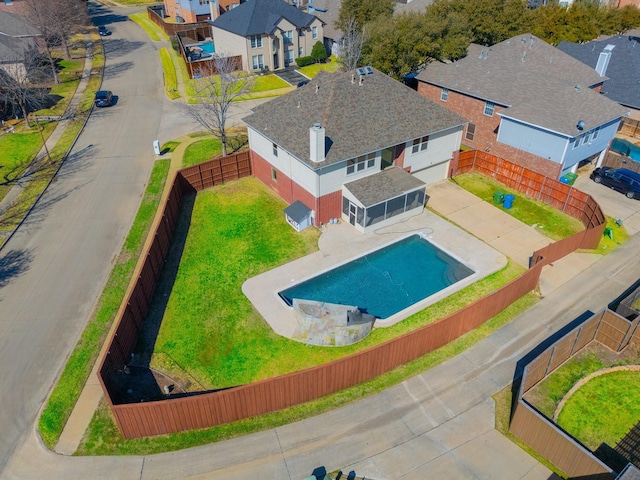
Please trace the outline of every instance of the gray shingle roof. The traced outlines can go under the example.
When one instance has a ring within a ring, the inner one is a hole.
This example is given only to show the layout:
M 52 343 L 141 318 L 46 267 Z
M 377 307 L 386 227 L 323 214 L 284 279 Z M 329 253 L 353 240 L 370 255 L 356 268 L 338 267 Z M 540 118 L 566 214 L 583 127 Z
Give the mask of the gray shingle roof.
M 614 45 L 608 67 L 605 74 L 609 79 L 602 86 L 602 93 L 611 99 L 619 103 L 640 110 L 640 44 L 628 36 L 613 36 L 601 41 L 593 41 L 583 44 L 577 44 L 569 42 L 562 42 L 558 45 L 558 49 L 577 59 L 590 67 L 595 69 L 600 54 L 607 45 Z
M 212 22 L 213 26 L 244 37 L 251 35 L 270 34 L 274 32 L 281 18 L 284 18 L 299 28 L 305 27 L 311 24 L 316 17 L 303 12 L 282 0 L 249 0 L 225 13 Z
M 22 36 L 29 35 L 33 36 L 39 34 L 39 31 L 34 27 L 23 17 L 19 15 L 5 11 L 0 11 L 0 33 L 10 36 Z
M 316 16 L 324 22 L 323 31 L 324 37 L 337 41 L 341 39 L 343 35 L 342 31 L 335 26 L 335 22 L 337 21 L 342 0 L 313 0 L 312 5 L 320 10 L 309 12 Z
M 292 204 L 288 206 L 284 209 L 285 214 L 291 218 L 294 222 L 301 223 L 311 213 L 311 209 L 305 205 L 300 201 L 298 200 Z
M 584 120 L 589 128 L 606 123 L 625 114 L 626 110 L 588 87 L 602 82 L 607 77 L 600 77 L 595 70 L 530 34 L 515 37 L 490 47 L 470 46 L 467 56 L 453 64 L 433 63 L 417 76 L 419 80 L 495 103 L 509 108 L 502 111 L 502 115 L 570 136 L 576 136 L 575 126 L 578 119 Z
M 254 113 L 244 119 L 247 124 L 299 159 L 316 168 L 342 161 L 467 123 L 465 119 L 431 101 L 399 82 L 374 69 L 373 74 L 364 76 L 360 86 L 357 75 L 353 84 L 351 72 L 320 73 L 305 86 L 254 108 Z M 309 128 L 316 122 L 322 123 L 329 146 L 324 162 L 313 163 L 310 159 Z
M 393 167 L 354 181 L 347 183 L 344 185 L 362 204 L 366 208 L 375 205 L 413 190 L 424 189 L 427 185 L 422 181 L 398 167 Z

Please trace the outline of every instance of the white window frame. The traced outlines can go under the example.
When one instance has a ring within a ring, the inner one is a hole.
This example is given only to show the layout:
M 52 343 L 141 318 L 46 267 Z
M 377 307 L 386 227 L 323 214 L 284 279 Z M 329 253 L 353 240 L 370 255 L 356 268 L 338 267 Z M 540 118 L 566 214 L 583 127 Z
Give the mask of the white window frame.
M 347 175 L 350 175 L 354 173 L 359 172 L 375 167 L 376 154 L 377 153 L 374 152 L 347 160 Z
M 274 143 L 272 143 L 272 151 L 274 156 L 277 157 L 278 157 L 278 145 Z
M 589 142 L 592 142 L 598 138 L 599 132 L 599 127 L 592 131 L 590 135 Z
M 287 43 L 292 44 L 293 44 L 293 31 L 291 30 L 287 31 L 283 31 L 283 35 L 282 33 L 284 43 L 287 44 Z
M 487 116 L 492 117 L 494 113 L 495 109 L 495 105 L 493 102 L 487 101 L 486 100 L 483 113 Z
M 262 48 L 263 45 L 262 40 L 262 36 L 260 35 L 250 35 L 251 49 Z
M 253 71 L 254 70 L 260 70 L 264 68 L 264 58 L 263 54 L 258 54 L 260 55 L 256 55 L 252 56 Z
M 418 138 L 413 140 L 412 150 L 412 154 L 416 154 L 421 151 L 423 151 L 427 149 L 428 142 L 429 140 L 429 136 L 423 136 L 425 137 Z
M 448 88 L 442 88 L 441 93 L 441 101 L 446 102 L 448 101 L 448 96 L 449 92 Z
M 583 134 L 577 137 L 576 138 L 574 143 L 572 149 L 576 149 L 580 146 L 581 146 L 583 142 L 582 141 L 585 136 L 585 134 Z
M 312 39 L 317 39 L 318 37 L 318 31 L 317 26 L 312 26 Z

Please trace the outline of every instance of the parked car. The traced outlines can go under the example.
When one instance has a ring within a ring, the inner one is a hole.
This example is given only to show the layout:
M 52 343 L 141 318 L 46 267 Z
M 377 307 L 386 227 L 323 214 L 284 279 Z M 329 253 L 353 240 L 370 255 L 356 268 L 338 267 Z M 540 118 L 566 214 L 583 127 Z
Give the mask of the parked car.
M 111 91 L 106 90 L 102 90 L 95 93 L 95 107 L 107 107 L 112 105 L 113 101 L 113 95 Z
M 309 83 L 309 80 L 302 80 L 304 81 L 300 81 L 297 85 L 297 88 L 300 88 Z
M 616 169 L 609 167 L 596 168 L 591 174 L 590 177 L 595 183 L 604 185 L 609 187 L 624 194 L 631 199 L 640 199 L 640 174 L 624 168 Z
M 99 35 L 102 36 L 108 36 L 112 34 L 112 32 L 105 26 L 99 26 Z

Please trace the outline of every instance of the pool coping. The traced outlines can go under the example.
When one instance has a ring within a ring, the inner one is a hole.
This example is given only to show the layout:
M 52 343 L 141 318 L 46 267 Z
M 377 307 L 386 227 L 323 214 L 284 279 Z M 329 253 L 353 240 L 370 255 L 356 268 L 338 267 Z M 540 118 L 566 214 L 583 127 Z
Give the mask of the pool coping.
M 477 238 L 428 210 L 422 212 L 396 224 L 387 226 L 370 233 L 363 234 L 347 223 L 329 224 L 324 226 L 319 242 L 319 250 L 311 254 L 249 279 L 242 286 L 242 291 L 265 320 L 277 334 L 291 339 L 297 325 L 293 310 L 279 297 L 278 292 L 349 261 L 416 233 L 424 232 L 430 242 L 473 270 L 474 274 L 399 312 L 382 321 L 377 320 L 373 328 L 387 327 L 399 322 L 456 291 L 461 289 L 503 268 L 507 263 L 507 257 Z

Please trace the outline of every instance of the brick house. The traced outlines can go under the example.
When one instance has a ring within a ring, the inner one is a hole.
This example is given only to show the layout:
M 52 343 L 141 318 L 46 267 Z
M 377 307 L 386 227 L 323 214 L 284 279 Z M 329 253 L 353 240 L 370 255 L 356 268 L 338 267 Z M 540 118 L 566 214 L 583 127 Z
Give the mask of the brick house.
M 213 20 L 221 14 L 234 8 L 245 0 L 164 0 L 164 12 L 166 16 L 174 18 L 181 18 L 186 23 L 194 23 L 207 20 Z
M 315 225 L 326 223 L 338 217 L 349 222 L 362 232 L 388 224 L 415 213 L 424 206 L 426 185 L 449 176 L 450 162 L 458 152 L 465 119 L 425 98 L 406 86 L 374 69 L 368 67 L 357 72 L 321 73 L 304 86 L 255 108 L 253 114 L 244 119 L 248 129 L 253 174 L 290 204 L 301 203 L 307 209 L 294 208 L 298 219 L 310 217 Z
M 470 119 L 470 123 L 466 126 L 462 143 L 507 159 L 544 175 L 554 178 L 576 170 L 580 163 L 602 157 L 627 110 L 599 93 L 605 78 L 593 69 L 530 34 L 517 36 L 490 47 L 470 45 L 467 56 L 453 63 L 433 62 L 417 76 L 419 93 Z

